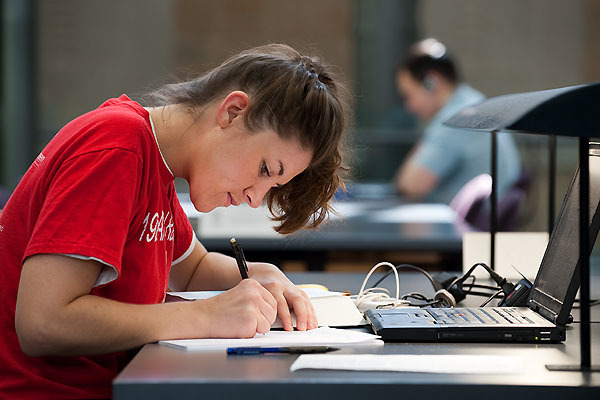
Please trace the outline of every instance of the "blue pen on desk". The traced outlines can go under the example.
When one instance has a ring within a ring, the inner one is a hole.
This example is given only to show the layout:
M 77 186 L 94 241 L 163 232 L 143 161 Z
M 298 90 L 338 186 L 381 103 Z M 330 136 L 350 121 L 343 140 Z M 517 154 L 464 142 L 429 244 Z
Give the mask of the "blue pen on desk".
M 238 266 L 240 273 L 242 279 L 248 279 L 248 268 L 246 260 L 242 249 L 237 242 L 235 238 L 231 238 L 230 241 L 231 246 Z
M 295 347 L 235 347 L 227 349 L 227 355 L 254 355 L 272 353 L 304 354 L 317 353 L 324 353 L 340 349 L 327 346 L 297 346 Z

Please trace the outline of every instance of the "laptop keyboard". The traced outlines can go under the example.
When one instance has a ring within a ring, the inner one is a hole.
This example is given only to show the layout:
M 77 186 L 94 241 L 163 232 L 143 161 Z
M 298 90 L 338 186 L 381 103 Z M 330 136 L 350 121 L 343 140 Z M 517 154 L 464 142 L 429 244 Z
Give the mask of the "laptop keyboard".
M 487 308 L 451 308 L 427 309 L 427 311 L 435 319 L 438 324 L 467 324 L 484 325 L 504 324 L 508 323 L 517 325 L 528 324 L 534 324 L 531 320 L 525 316 L 515 308 L 493 307 Z

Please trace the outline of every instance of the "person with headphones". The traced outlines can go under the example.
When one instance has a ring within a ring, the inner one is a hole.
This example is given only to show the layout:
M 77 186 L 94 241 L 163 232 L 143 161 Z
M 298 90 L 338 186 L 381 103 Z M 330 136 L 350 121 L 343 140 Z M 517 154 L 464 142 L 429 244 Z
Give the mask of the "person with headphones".
M 401 196 L 410 200 L 427 201 L 449 203 L 458 191 L 471 179 L 481 174 L 490 173 L 491 157 L 491 142 L 489 136 L 480 133 L 448 127 L 442 124 L 464 107 L 481 101 L 484 97 L 481 93 L 461 81 L 456 65 L 443 44 L 435 39 L 429 38 L 416 43 L 410 48 L 408 56 L 397 69 L 395 77 L 398 91 L 403 98 L 406 109 L 426 123 L 422 137 L 411 150 L 408 157 L 398 169 L 394 178 L 395 187 Z M 498 137 L 498 193 L 500 197 L 518 180 L 521 170 L 521 163 L 517 148 L 511 135 L 502 132 Z

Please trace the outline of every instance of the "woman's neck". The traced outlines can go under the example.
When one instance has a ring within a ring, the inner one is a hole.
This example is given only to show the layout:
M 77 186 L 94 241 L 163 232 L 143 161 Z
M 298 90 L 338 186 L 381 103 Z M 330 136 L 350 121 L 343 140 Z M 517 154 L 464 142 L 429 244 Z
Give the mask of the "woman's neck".
M 159 148 L 168 166 L 176 177 L 186 178 L 186 167 L 188 163 L 188 158 L 193 151 L 194 157 L 203 156 L 197 152 L 200 150 L 204 133 L 209 129 L 207 122 L 207 112 L 204 112 L 197 116 L 189 112 L 185 106 L 177 105 L 170 105 L 163 107 L 157 107 L 148 109 L 154 125 Z

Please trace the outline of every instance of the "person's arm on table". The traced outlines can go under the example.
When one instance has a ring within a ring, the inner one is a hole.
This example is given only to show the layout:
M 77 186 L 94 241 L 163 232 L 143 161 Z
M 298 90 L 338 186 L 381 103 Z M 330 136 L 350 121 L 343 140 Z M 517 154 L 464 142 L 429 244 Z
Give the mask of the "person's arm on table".
M 208 252 L 201 243 L 197 242 L 193 251 L 187 258 L 177 265 L 173 266 L 170 277 L 170 289 L 178 291 L 205 290 L 226 290 L 240 284 L 241 278 L 234 258 L 218 253 Z M 298 288 L 274 265 L 265 263 L 249 262 L 248 266 L 250 279 L 257 281 L 273 295 L 277 302 L 277 311 L 285 330 L 293 330 L 290 308 L 294 310 L 298 330 L 312 329 L 317 327 L 316 315 L 308 298 L 302 290 Z
M 437 187 L 439 183 L 439 179 L 438 176 L 428 169 L 414 162 L 411 156 L 401 167 L 396 174 L 394 179 L 395 181 L 396 190 L 404 197 L 409 200 L 419 200 L 425 197 Z
M 107 353 L 129 349 L 159 340 L 202 337 L 249 337 L 268 331 L 276 316 L 277 305 L 272 295 L 254 280 L 248 278 L 227 292 L 212 299 L 196 302 L 184 302 L 142 305 L 124 303 L 89 294 L 102 267 L 98 262 L 78 259 L 66 256 L 41 254 L 29 257 L 24 263 L 18 294 L 15 320 L 17 333 L 23 351 L 31 356 L 68 355 L 87 355 Z

